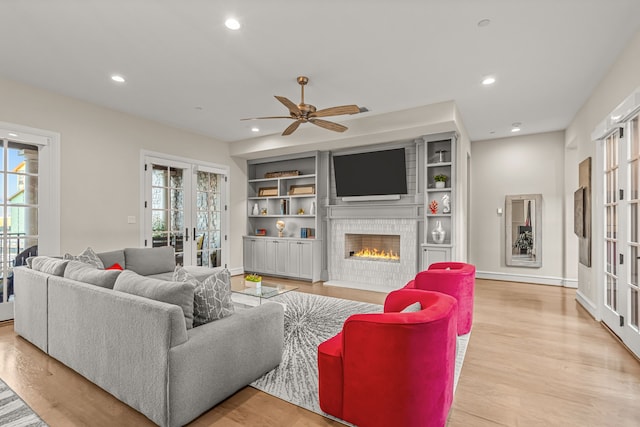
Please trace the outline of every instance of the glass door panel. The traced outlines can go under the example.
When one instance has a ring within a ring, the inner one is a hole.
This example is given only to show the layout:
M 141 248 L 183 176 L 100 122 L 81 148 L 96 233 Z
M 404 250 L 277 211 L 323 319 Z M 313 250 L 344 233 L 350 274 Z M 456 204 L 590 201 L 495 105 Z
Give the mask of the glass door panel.
M 185 242 L 187 238 L 184 217 L 185 219 L 185 176 L 188 176 L 184 168 L 170 165 L 151 164 L 151 217 L 152 247 L 171 246 L 175 249 L 176 264 L 183 265 L 185 256 Z
M 20 265 L 24 265 L 27 257 L 37 254 L 38 236 L 38 168 L 39 150 L 38 146 L 6 140 L 0 140 L 0 208 L 2 215 L 0 222 L 0 304 L 13 301 L 13 268 Z
M 222 249 L 221 242 L 222 228 L 220 207 L 221 209 L 222 185 L 223 175 L 205 170 L 198 170 L 197 175 L 196 202 L 196 227 L 194 235 L 196 240 L 196 254 L 195 265 L 212 267 L 216 267 L 222 265 Z

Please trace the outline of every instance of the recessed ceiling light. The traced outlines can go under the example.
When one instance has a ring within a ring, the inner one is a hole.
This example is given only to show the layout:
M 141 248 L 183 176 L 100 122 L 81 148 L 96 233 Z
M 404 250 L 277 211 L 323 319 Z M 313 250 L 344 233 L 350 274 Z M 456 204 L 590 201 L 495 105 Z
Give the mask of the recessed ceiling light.
M 125 81 L 124 77 L 123 77 L 119 75 L 112 75 L 111 78 L 114 81 L 118 83 L 124 83 Z
M 487 27 L 492 22 L 488 19 L 481 19 L 477 24 L 478 27 Z
M 496 81 L 495 77 L 491 76 L 487 76 L 482 80 L 482 84 L 485 85 L 485 86 L 494 84 Z
M 517 132 L 521 131 L 521 127 L 520 129 L 521 123 L 519 122 L 514 122 L 512 125 L 511 133 L 512 132 Z
M 234 30 L 236 30 L 240 29 L 240 25 L 239 21 L 233 18 L 230 18 L 225 21 L 225 26 L 229 29 Z
M 17 137 L 18 135 L 18 134 L 11 132 L 7 134 L 12 137 Z
M 511 130 L 511 132 L 515 132 L 513 133 L 521 131 L 521 128 L 519 127 L 513 127 Z
M 253 132 L 259 132 L 260 129 L 257 127 L 252 127 L 251 130 Z

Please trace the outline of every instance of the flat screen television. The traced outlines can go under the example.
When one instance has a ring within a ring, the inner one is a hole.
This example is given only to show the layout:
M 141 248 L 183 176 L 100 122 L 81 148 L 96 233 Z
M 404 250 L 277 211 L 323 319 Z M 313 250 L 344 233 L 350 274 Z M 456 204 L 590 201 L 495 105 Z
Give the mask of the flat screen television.
M 336 191 L 338 197 L 373 196 L 379 196 L 407 194 L 406 165 L 404 148 L 354 154 L 333 156 Z

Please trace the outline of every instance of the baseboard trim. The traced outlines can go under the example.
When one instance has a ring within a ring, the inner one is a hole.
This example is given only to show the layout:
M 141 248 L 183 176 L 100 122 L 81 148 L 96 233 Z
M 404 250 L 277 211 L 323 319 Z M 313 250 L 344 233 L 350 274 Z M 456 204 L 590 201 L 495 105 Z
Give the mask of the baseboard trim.
M 576 293 L 576 300 L 592 317 L 598 321 L 602 320 L 598 317 L 598 311 L 596 305 L 587 298 L 579 289 Z
M 239 268 L 235 268 L 229 269 L 229 271 L 231 276 L 241 275 L 244 274 L 244 269 L 241 267 L 237 267 Z
M 507 281 L 537 284 L 566 287 L 574 287 L 572 286 L 567 286 L 569 280 L 563 278 L 548 276 L 540 276 L 520 274 L 506 273 L 498 272 L 476 271 L 476 278 L 485 279 Z M 575 286 L 577 289 L 577 281 Z

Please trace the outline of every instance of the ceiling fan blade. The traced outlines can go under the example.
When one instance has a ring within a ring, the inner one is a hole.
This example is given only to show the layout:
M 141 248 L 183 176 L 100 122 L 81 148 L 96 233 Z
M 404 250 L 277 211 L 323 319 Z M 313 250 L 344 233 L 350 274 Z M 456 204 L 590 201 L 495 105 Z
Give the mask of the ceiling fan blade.
M 275 96 L 275 98 L 288 108 L 290 112 L 293 116 L 298 117 L 302 114 L 298 106 L 287 98 L 285 97 L 279 96 Z
M 286 128 L 282 134 L 282 136 L 286 136 L 291 134 L 298 128 L 301 123 L 301 120 L 296 120 L 296 121 Z
M 291 119 L 294 117 L 288 116 L 269 116 L 265 117 L 261 117 L 245 118 L 239 119 L 242 121 L 248 120 L 267 119 Z
M 338 132 L 343 132 L 349 129 L 345 126 L 332 122 L 324 120 L 318 119 L 309 119 L 308 121 L 320 127 L 330 130 Z
M 340 115 L 349 114 L 356 114 L 360 112 L 360 108 L 356 105 L 345 105 L 341 106 L 332 107 L 320 110 L 309 114 L 309 117 L 323 117 Z

